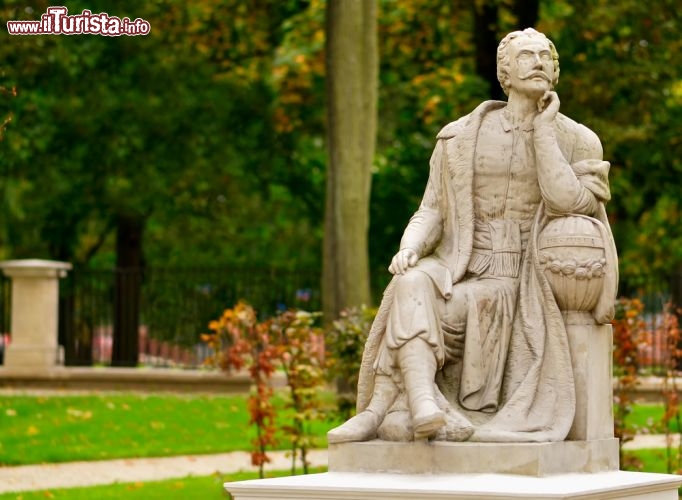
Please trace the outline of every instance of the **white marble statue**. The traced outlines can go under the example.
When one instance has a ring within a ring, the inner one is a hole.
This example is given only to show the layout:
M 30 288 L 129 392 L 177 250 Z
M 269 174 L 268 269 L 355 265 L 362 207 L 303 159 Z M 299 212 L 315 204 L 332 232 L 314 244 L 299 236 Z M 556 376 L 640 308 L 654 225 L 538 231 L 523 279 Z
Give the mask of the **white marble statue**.
M 558 53 L 550 40 L 532 28 L 507 34 L 497 49 L 498 77 L 509 102 L 488 101 L 440 131 L 430 163 L 430 173 L 422 203 L 411 219 L 389 268 L 395 276 L 387 288 L 365 348 L 359 382 L 357 415 L 327 434 L 330 443 L 381 439 L 399 441 L 424 439 L 494 441 L 562 441 L 570 430 L 575 410 L 575 392 L 567 334 L 561 310 L 589 310 L 598 324 L 611 321 L 617 284 L 617 258 L 603 204 L 610 199 L 608 180 L 609 162 L 603 161 L 600 140 L 591 130 L 559 113 L 560 101 L 554 89 L 559 77 Z

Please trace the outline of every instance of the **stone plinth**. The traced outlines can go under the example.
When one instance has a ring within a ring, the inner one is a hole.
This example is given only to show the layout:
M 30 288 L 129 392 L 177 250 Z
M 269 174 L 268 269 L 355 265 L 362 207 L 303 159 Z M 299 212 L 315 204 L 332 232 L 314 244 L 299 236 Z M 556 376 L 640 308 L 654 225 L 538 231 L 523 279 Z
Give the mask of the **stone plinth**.
M 535 499 L 598 499 L 677 500 L 677 489 L 682 483 L 682 477 L 674 475 L 614 471 L 594 474 L 571 474 L 551 476 L 542 478 L 513 475 L 489 474 L 437 474 L 410 475 L 379 473 L 353 473 L 333 472 L 311 475 L 225 483 L 225 489 L 231 493 L 236 500 L 274 500 L 297 499 L 352 500 L 403 499 L 408 500 L 449 499 L 504 500 Z
M 32 372 L 49 370 L 58 364 L 58 297 L 59 293 L 58 280 L 64 276 L 71 267 L 69 263 L 34 259 L 30 260 L 16 260 L 0 262 L 1 271 L 12 280 L 11 341 L 6 349 L 4 364 L 7 370 Z
M 493 473 L 526 475 L 539 477 L 564 473 L 592 473 L 619 470 L 618 439 L 612 438 L 603 440 L 530 443 L 427 442 L 392 442 L 377 440 L 365 442 L 334 444 L 329 446 L 329 472 L 357 472 L 368 473 L 379 472 L 409 474 L 466 474 Z
M 613 438 L 612 349 L 612 325 L 597 325 L 589 313 L 575 312 L 563 312 L 571 352 L 576 398 L 576 412 L 573 424 L 567 439 L 577 441 Z

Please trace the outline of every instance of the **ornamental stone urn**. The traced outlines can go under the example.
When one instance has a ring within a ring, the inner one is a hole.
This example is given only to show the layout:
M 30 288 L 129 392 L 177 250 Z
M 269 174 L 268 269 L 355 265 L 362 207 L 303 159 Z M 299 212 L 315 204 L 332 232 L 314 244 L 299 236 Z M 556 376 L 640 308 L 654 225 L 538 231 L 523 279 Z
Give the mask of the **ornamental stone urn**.
M 602 289 L 606 265 L 604 241 L 600 222 L 590 216 L 561 216 L 550 221 L 540 234 L 538 244 L 538 253 L 540 265 L 544 268 L 544 273 L 550 284 L 559 308 L 564 311 L 592 311 L 598 302 Z

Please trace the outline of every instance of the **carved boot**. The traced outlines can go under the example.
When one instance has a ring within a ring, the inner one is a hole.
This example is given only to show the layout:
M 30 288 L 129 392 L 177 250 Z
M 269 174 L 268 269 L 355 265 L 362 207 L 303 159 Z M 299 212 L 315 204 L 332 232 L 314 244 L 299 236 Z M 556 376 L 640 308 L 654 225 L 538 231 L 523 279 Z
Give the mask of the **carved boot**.
M 431 347 L 419 337 L 409 341 L 399 349 L 398 358 L 408 398 L 413 424 L 415 440 L 427 438 L 435 435 L 439 429 L 446 424 L 445 413 L 437 404 L 435 396 L 435 389 L 436 359 Z
M 388 410 L 395 400 L 398 394 L 398 388 L 388 375 L 376 375 L 373 394 L 369 404 L 366 409 L 353 417 L 340 426 L 328 432 L 327 437 L 329 444 L 359 441 L 365 441 L 373 439 L 377 437 L 377 430 Z

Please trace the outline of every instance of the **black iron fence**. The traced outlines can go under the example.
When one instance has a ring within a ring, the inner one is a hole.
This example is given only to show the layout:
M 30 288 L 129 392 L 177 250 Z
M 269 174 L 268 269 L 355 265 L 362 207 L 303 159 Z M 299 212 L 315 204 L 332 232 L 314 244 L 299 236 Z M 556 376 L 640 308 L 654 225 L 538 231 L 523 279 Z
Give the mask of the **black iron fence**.
M 133 365 L 141 363 L 146 365 L 192 367 L 199 365 L 208 354 L 206 347 L 200 340 L 200 334 L 208 332 L 207 324 L 242 298 L 255 307 L 261 317 L 268 317 L 280 310 L 292 307 L 315 310 L 320 308 L 319 273 L 311 271 L 300 271 L 225 269 L 151 269 L 107 270 L 75 269 L 61 282 L 59 343 L 65 347 L 65 364 L 70 365 Z
M 76 268 L 60 283 L 59 343 L 64 347 L 66 365 L 137 365 L 195 367 L 200 365 L 209 353 L 199 336 L 208 332 L 207 324 L 242 298 L 255 307 L 261 318 L 272 316 L 278 311 L 292 307 L 315 311 L 321 309 L 320 276 L 317 270 L 279 270 L 215 268 L 211 269 L 185 269 L 153 268 L 125 270 L 99 270 Z M 669 303 L 682 304 L 682 272 L 667 282 L 651 282 L 621 290 L 621 295 L 640 298 L 644 305 L 644 318 L 651 333 L 649 341 L 641 346 L 642 367 L 655 373 L 661 366 L 669 366 L 670 348 L 661 328 L 662 312 Z M 11 282 L 0 275 L 0 365 L 3 359 L 4 344 L 10 330 Z M 390 276 L 384 273 L 373 278 L 377 301 Z

